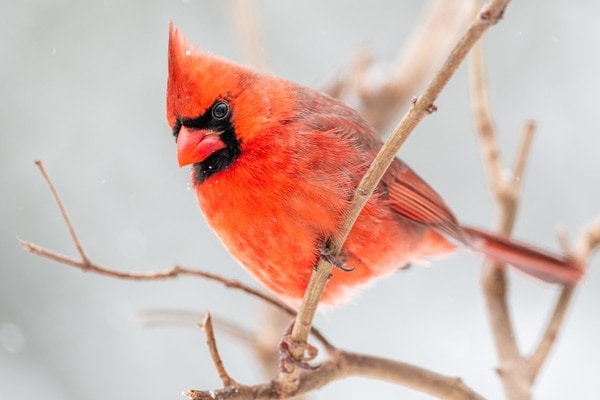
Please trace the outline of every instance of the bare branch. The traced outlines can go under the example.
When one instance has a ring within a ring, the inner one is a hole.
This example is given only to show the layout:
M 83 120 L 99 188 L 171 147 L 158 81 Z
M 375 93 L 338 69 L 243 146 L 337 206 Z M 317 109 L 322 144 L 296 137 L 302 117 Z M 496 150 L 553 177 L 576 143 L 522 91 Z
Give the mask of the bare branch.
M 457 39 L 464 31 L 471 21 L 476 9 L 471 0 L 435 0 L 430 3 L 422 18 L 416 24 L 416 28 L 404 47 L 397 56 L 389 73 L 383 82 L 373 82 L 371 71 L 373 67 L 371 54 L 365 49 L 360 49 L 346 74 L 328 85 L 327 93 L 338 98 L 349 92 L 357 96 L 360 102 L 358 109 L 373 125 L 379 131 L 384 130 L 396 117 L 401 109 L 406 106 L 414 95 L 433 75 L 445 59 Z
M 530 399 L 532 385 L 552 348 L 564 319 L 574 289 L 573 285 L 565 285 L 551 315 L 550 320 L 538 345 L 530 358 L 526 359 L 521 354 L 517 344 L 507 301 L 507 284 L 505 274 L 498 263 L 489 262 L 485 265 L 482 281 L 492 331 L 500 364 L 498 371 L 508 400 Z M 488 102 L 487 87 L 485 81 L 485 68 L 482 43 L 478 43 L 472 54 L 470 66 L 470 77 L 472 102 L 481 145 L 483 162 L 487 172 L 489 184 L 499 206 L 499 232 L 509 236 L 513 228 L 518 206 L 519 192 L 529 151 L 536 126 L 534 122 L 528 121 L 525 125 L 520 146 L 514 164 L 511 176 L 505 179 L 502 174 L 503 168 L 499 153 L 496 135 Z M 579 259 L 583 266 L 587 263 L 590 253 L 581 249 Z M 594 233 L 583 234 L 580 243 L 585 243 Z M 563 248 L 572 255 L 569 244 L 563 238 Z M 597 230 L 600 231 L 600 222 Z
M 598 217 L 582 229 L 579 239 L 574 247 L 574 256 L 585 264 L 590 260 L 594 252 L 600 248 L 600 215 Z
M 283 309 L 291 315 L 295 315 L 295 311 L 278 300 L 262 292 L 247 286 L 235 280 L 225 278 L 219 275 L 200 270 L 177 265 L 171 268 L 158 271 L 144 272 L 134 272 L 122 271 L 99 265 L 89 261 L 87 263 L 48 249 L 44 248 L 33 243 L 18 239 L 20 244 L 28 251 L 35 254 L 52 260 L 62 264 L 69 265 L 87 272 L 93 272 L 98 274 L 120 279 L 139 280 L 155 280 L 175 278 L 182 276 L 194 276 L 218 282 L 229 288 L 237 289 L 260 299 L 276 307 Z
M 225 388 L 226 387 L 234 387 L 238 386 L 238 383 L 232 379 L 225 369 L 217 347 L 213 329 L 212 324 L 211 316 L 209 312 L 207 312 L 204 320 L 199 326 L 204 329 L 205 334 L 206 338 L 207 347 L 209 348 L 210 355 L 216 370 Z
M 165 326 L 192 327 L 197 326 L 198 321 L 205 319 L 205 315 L 196 311 L 190 311 L 175 309 L 152 309 L 139 311 L 135 315 L 136 320 L 142 327 L 160 327 Z M 254 333 L 231 321 L 220 318 L 216 318 L 211 315 L 211 322 L 214 328 L 225 333 L 249 347 L 256 346 L 256 339 Z
M 534 382 L 546 360 L 554 344 L 559 332 L 575 289 L 573 285 L 565 285 L 555 306 L 545 331 L 539 343 L 529 359 L 529 375 L 532 382 Z M 582 229 L 577 242 L 574 247 L 574 252 L 569 242 L 564 245 L 568 249 L 570 254 L 579 260 L 582 265 L 588 265 L 593 254 L 600 246 L 600 218 L 598 218 Z
M 74 244 L 84 263 L 85 264 L 89 264 L 89 260 L 83 249 L 83 248 L 76 234 L 70 218 L 58 193 L 53 183 L 50 179 L 47 173 L 43 164 L 40 160 L 36 160 L 35 164 L 40 171 L 52 194 L 58 206 L 69 231 Z
M 537 377 L 549 354 L 554 345 L 555 341 L 562 326 L 564 318 L 574 291 L 574 286 L 566 284 L 563 288 L 555 306 L 549 322 L 535 350 L 528 360 L 528 378 L 532 384 Z
M 280 381 L 274 381 L 260 385 L 228 387 L 217 390 L 203 391 L 191 390 L 185 394 L 192 400 L 238 399 L 279 399 L 286 396 L 293 396 L 303 394 L 322 387 L 334 381 L 353 376 L 370 377 L 409 387 L 441 399 L 464 400 L 484 400 L 484 398 L 465 385 L 460 379 L 439 374 L 408 364 L 381 358 L 337 350 L 316 370 L 302 370 L 299 374 L 299 380 L 297 388 L 294 392 L 289 392 L 280 385 Z
M 500 19 L 509 0 L 493 0 L 484 6 L 472 24 L 455 47 L 440 70 L 426 88 L 423 93 L 413 104 L 407 113 L 402 119 L 380 151 L 360 183 L 354 195 L 351 208 L 346 219 L 342 225 L 339 235 L 331 238 L 330 249 L 334 254 L 338 255 L 355 221 L 383 175 L 393 160 L 396 154 L 411 132 L 422 119 L 431 112 L 434 102 L 469 51 L 486 30 Z M 323 260 L 321 260 L 311 278 L 298 314 L 292 335 L 292 339 L 298 343 L 305 343 L 321 295 L 329 278 L 332 266 Z M 290 381 L 289 390 L 297 383 L 298 372 L 296 367 L 287 377 L 281 378 Z
M 513 184 L 519 189 L 522 184 L 522 176 L 524 172 L 534 134 L 536 130 L 536 123 L 533 121 L 526 121 L 521 138 L 520 148 L 517 151 L 512 172 Z
M 485 75 L 486 65 L 485 67 L 484 48 L 483 43 L 479 42 L 474 46 L 470 57 L 469 68 L 469 82 L 471 99 L 476 127 L 476 132 L 479 134 L 481 154 L 484 168 L 487 174 L 489 184 L 497 198 L 496 188 L 501 187 L 502 168 L 499 148 L 496 137 L 495 127 L 488 99 L 488 90 Z

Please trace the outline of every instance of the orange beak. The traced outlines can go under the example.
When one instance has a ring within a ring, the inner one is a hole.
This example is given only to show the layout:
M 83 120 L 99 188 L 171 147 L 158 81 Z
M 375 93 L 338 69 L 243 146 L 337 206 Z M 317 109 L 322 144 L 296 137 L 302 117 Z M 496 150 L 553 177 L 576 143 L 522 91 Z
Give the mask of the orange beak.
M 182 126 L 177 137 L 177 153 L 179 166 L 182 167 L 190 164 L 202 162 L 213 153 L 226 147 L 218 133 L 211 130 L 203 129 L 195 129 Z

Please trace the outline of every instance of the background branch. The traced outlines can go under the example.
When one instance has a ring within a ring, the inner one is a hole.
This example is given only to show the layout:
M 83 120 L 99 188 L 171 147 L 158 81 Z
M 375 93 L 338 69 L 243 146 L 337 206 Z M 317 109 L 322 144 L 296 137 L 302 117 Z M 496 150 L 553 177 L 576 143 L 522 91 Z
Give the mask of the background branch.
M 487 306 L 491 329 L 500 363 L 498 370 L 508 400 L 526 400 L 531 398 L 532 386 L 552 347 L 561 327 L 575 286 L 565 284 L 553 310 L 547 327 L 531 357 L 527 358 L 521 354 L 516 340 L 516 336 L 507 300 L 507 278 L 501 264 L 487 261 L 482 276 L 482 284 Z M 485 76 L 485 66 L 483 50 L 483 43 L 479 42 L 474 48 L 470 58 L 470 66 L 469 73 L 473 111 L 480 141 L 481 155 L 488 178 L 489 185 L 499 207 L 498 231 L 506 236 L 510 235 L 513 229 L 518 208 L 519 192 L 526 163 L 536 126 L 534 122 L 527 121 L 524 127 L 520 146 L 510 175 L 503 174 L 504 169 L 501 158 L 491 111 L 488 100 L 488 93 Z M 591 252 L 582 250 L 578 257 L 582 265 L 587 265 Z M 593 228 L 581 236 L 580 242 L 589 243 L 589 237 L 594 237 Z
M 346 98 L 358 98 L 359 102 L 357 108 L 373 125 L 377 131 L 383 132 L 397 117 L 400 111 L 408 105 L 411 99 L 439 68 L 458 39 L 469 25 L 477 8 L 471 0 L 457 0 L 453 1 L 437 0 L 430 3 L 401 51 L 397 56 L 388 72 L 376 69 L 371 53 L 364 47 L 359 51 L 345 76 L 329 85 L 326 91 L 335 97 Z M 372 75 L 384 75 L 380 80 L 374 80 Z

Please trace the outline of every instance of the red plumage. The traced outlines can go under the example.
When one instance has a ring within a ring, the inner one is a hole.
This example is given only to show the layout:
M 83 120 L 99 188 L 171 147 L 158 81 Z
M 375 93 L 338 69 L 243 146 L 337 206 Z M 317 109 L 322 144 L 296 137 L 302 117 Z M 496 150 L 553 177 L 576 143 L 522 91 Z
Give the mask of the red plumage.
M 171 27 L 169 46 L 169 70 L 167 94 L 167 119 L 175 134 L 180 165 L 193 164 L 192 179 L 200 207 L 208 222 L 234 257 L 265 286 L 285 300 L 294 303 L 302 297 L 323 245 L 339 228 L 349 208 L 353 192 L 383 143 L 373 129 L 359 113 L 337 100 L 321 93 L 269 75 L 265 75 L 190 47 L 177 31 Z M 351 272 L 335 269 L 322 297 L 324 303 L 334 304 L 342 301 L 357 287 L 411 263 L 451 252 L 460 244 L 502 262 L 511 264 L 534 276 L 550 282 L 575 282 L 583 276 L 583 267 L 573 260 L 548 253 L 479 229 L 461 226 L 440 196 L 403 162 L 395 159 L 357 220 L 342 249 Z

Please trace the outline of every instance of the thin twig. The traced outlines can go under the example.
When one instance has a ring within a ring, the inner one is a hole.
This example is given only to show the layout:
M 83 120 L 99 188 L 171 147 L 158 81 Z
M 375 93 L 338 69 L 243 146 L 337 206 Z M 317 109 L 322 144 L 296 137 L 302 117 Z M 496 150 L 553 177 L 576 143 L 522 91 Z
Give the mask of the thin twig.
M 501 187 L 502 168 L 499 147 L 496 138 L 495 127 L 492 116 L 491 109 L 489 105 L 487 83 L 485 77 L 485 72 L 486 68 L 484 58 L 484 49 L 483 42 L 479 42 L 473 48 L 469 62 L 469 84 L 471 93 L 473 112 L 475 116 L 476 131 L 479 137 L 480 148 L 482 155 L 483 165 L 488 177 L 489 186 L 495 189 Z M 475 0 L 475 4 L 480 2 Z
M 472 47 L 489 27 L 494 24 L 500 19 L 509 0 L 493 0 L 483 7 L 475 20 L 452 51 L 445 63 L 433 79 L 427 86 L 423 93 L 413 104 L 392 133 L 390 137 L 381 149 L 360 183 L 354 195 L 351 208 L 341 228 L 340 233 L 331 239 L 330 250 L 335 254 L 339 254 L 343 244 L 355 221 L 383 175 L 393 160 L 396 154 L 409 135 L 419 122 L 427 115 L 431 113 L 433 104 L 440 93 Z M 298 314 L 291 339 L 298 343 L 306 343 L 306 339 L 317 308 L 318 302 L 329 278 L 332 267 L 329 263 L 321 260 L 311 278 Z M 289 374 L 290 388 L 297 382 L 297 367 Z
M 287 313 L 291 316 L 296 316 L 295 310 L 271 296 L 265 293 L 245 285 L 238 281 L 205 271 L 177 265 L 171 268 L 157 271 L 145 272 L 134 272 L 117 270 L 96 264 L 90 261 L 85 262 L 40 246 L 36 244 L 17 238 L 19 242 L 24 249 L 32 253 L 42 257 L 47 258 L 59 263 L 77 268 L 87 272 L 93 272 L 98 274 L 115 278 L 133 280 L 151 280 L 172 279 L 181 276 L 192 276 L 214 281 L 222 284 L 228 288 L 239 290 L 259 299 Z M 310 333 L 327 348 L 334 348 L 334 346 L 314 327 Z
M 190 311 L 175 309 L 152 309 L 139 311 L 135 315 L 136 320 L 142 327 L 161 327 L 166 326 L 171 327 L 175 326 L 189 328 L 197 325 L 198 321 L 203 320 L 206 316 L 196 311 Z M 253 332 L 231 321 L 226 320 L 222 318 L 216 318 L 211 315 L 211 321 L 214 328 L 218 331 L 226 333 L 246 346 L 251 347 L 256 346 L 256 338 Z
M 576 288 L 571 285 L 565 285 L 562 290 L 554 308 L 547 326 L 537 346 L 528 360 L 529 368 L 529 376 L 533 384 L 552 349 L 564 320 L 565 315 Z M 600 246 L 600 217 L 583 228 L 575 245 L 575 251 L 568 242 L 564 246 L 569 250 L 569 254 L 577 259 L 581 265 L 588 265 L 592 255 Z
M 49 177 L 42 162 L 39 159 L 34 162 L 37 167 L 38 167 L 56 202 L 59 208 L 64 220 L 67 227 L 69 231 L 74 244 L 84 263 L 85 264 L 89 264 L 89 260 L 86 254 L 83 249 L 78 237 L 75 232 L 73 225 L 64 205 L 53 183 Z
M 238 386 L 238 383 L 230 377 L 225 368 L 219 353 L 216 342 L 212 325 L 211 316 L 209 312 L 207 312 L 204 320 L 199 326 L 204 329 L 206 340 L 207 346 L 209 350 L 213 363 L 222 382 L 224 387 L 233 387 Z
M 574 256 L 584 264 L 587 264 L 591 258 L 594 252 L 600 248 L 600 216 L 599 216 L 582 229 L 578 240 L 574 247 Z
M 518 189 L 522 184 L 522 178 L 528 158 L 532 142 L 536 129 L 536 122 L 529 120 L 531 121 L 526 121 L 522 132 L 520 145 L 517 151 L 512 171 L 513 183 Z
M 472 104 L 484 168 L 487 173 L 488 183 L 499 207 L 498 232 L 507 236 L 511 234 L 516 216 L 519 188 L 527 158 L 529 146 L 535 125 L 528 123 L 514 164 L 517 171 L 507 179 L 502 176 L 503 167 L 496 132 L 488 99 L 488 90 L 486 81 L 483 43 L 479 42 L 474 48 L 470 58 L 469 71 Z M 501 264 L 493 261 L 485 261 L 481 280 L 492 333 L 499 360 L 498 370 L 507 398 L 512 400 L 529 398 L 531 387 L 528 383 L 522 384 L 526 366 L 519 350 L 507 300 L 507 279 Z
M 565 285 L 562 289 L 553 311 L 549 322 L 536 348 L 527 361 L 529 373 L 528 378 L 532 384 L 535 381 L 550 352 L 554 345 L 556 339 L 561 328 L 571 299 L 575 288 L 573 285 Z

